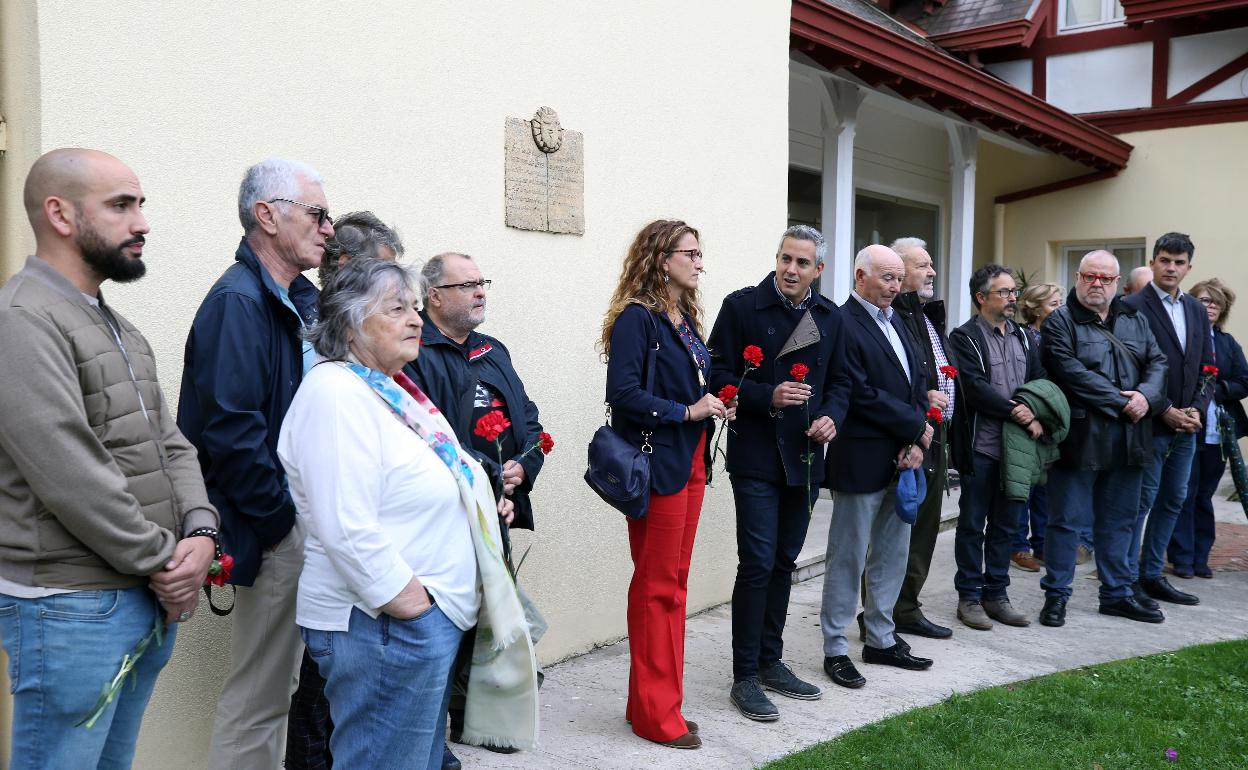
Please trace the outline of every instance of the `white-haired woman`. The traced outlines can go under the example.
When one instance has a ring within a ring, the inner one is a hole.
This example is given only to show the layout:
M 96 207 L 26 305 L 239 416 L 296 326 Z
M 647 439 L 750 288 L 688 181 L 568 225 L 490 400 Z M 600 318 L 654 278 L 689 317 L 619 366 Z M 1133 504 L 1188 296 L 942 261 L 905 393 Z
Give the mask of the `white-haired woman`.
M 503 649 L 483 664 L 492 670 L 480 680 L 502 685 L 479 696 L 480 713 L 489 715 L 489 723 L 475 722 L 471 690 L 465 738 L 472 742 L 531 747 L 536 737 L 536 669 L 524 616 L 498 549 L 498 516 L 510 515 L 510 502 L 496 504 L 480 466 L 460 449 L 452 431 L 427 397 L 399 371 L 420 352 L 419 276 L 398 263 L 355 258 L 335 274 L 320 297 L 320 321 L 307 334 L 321 360 L 306 376 L 283 423 L 277 451 L 288 473 L 292 497 L 309 530 L 295 616 L 309 652 L 324 677 L 334 729 L 329 745 L 335 764 L 345 767 L 441 768 L 449 675 L 463 631 L 479 623 L 478 637 Z

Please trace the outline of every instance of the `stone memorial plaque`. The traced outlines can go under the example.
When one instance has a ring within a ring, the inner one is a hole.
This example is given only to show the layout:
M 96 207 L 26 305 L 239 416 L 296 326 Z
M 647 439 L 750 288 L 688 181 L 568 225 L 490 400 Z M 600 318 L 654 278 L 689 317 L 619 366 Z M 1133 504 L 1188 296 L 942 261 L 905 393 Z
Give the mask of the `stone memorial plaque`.
M 505 135 L 505 225 L 521 229 L 565 233 L 584 234 L 584 193 L 583 134 L 562 129 L 554 111 L 543 106 L 532 120 L 507 118 Z

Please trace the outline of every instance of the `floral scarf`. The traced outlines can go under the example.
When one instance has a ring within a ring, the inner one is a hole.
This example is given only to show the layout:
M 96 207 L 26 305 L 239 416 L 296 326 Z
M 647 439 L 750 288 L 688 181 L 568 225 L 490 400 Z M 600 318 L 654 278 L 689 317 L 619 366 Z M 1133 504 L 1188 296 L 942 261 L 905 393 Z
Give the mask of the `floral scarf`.
M 475 459 L 462 452 L 450 426 L 433 402 L 401 371 L 394 379 L 355 362 L 336 362 L 363 379 L 408 427 L 427 443 L 450 470 L 456 480 L 473 539 L 482 594 L 467 699 L 463 740 L 471 744 L 528 749 L 536 748 L 539 721 L 537 667 L 533 644 L 516 586 L 503 560 L 499 524 L 493 492 L 484 472 Z

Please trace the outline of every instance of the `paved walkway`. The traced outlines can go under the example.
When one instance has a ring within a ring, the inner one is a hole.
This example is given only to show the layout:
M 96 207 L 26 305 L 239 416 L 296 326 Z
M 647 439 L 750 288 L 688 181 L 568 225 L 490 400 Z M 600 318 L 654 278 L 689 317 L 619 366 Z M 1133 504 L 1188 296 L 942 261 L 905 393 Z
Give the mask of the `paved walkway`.
M 936 659 L 929 672 L 906 672 L 886 667 L 859 664 L 869 684 L 857 691 L 834 686 L 822 672 L 822 648 L 818 621 L 822 580 L 811 579 L 794 586 L 786 635 L 786 659 L 799 675 L 824 687 L 824 698 L 810 703 L 775 697 L 781 720 L 765 725 L 742 718 L 727 698 L 731 682 L 729 605 L 725 604 L 691 618 L 688 624 L 684 714 L 699 723 L 704 745 L 699 751 L 681 751 L 658 746 L 634 736 L 623 719 L 629 659 L 627 640 L 549 667 L 542 695 L 542 737 L 540 750 L 500 756 L 474 747 L 453 746 L 467 768 L 598 768 L 751 768 L 895 713 L 942 701 L 950 695 L 1105 661 L 1165 651 L 1200 643 L 1248 637 L 1248 525 L 1238 503 L 1220 503 L 1218 513 L 1220 533 L 1214 580 L 1171 580 L 1203 599 L 1197 608 L 1164 606 L 1167 621 L 1157 626 L 1099 615 L 1091 563 L 1079 568 L 1065 628 L 1050 629 L 1033 622 L 1043 601 L 1038 574 L 1012 569 L 1011 599 L 1034 618 L 1030 628 L 998 627 L 986 632 L 972 630 L 955 621 L 956 595 L 953 589 L 953 531 L 940 535 L 924 600 L 930 619 L 954 627 L 954 637 L 946 642 L 911 638 L 915 653 Z M 821 526 L 813 527 L 807 546 L 819 547 L 817 538 L 826 538 L 827 502 L 821 502 Z M 852 644 L 851 656 L 858 660 L 861 645 Z

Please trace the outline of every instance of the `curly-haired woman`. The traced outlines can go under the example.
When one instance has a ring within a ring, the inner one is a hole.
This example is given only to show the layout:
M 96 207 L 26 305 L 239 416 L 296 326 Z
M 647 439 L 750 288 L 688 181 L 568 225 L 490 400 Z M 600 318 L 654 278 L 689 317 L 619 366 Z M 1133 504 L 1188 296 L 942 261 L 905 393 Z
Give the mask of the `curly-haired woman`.
M 689 564 L 711 459 L 708 439 L 715 426 L 711 417 L 733 418 L 735 412 L 707 391 L 710 358 L 703 339 L 698 288 L 703 266 L 698 231 L 681 221 L 660 220 L 643 227 L 631 244 L 602 327 L 600 347 L 608 362 L 606 393 L 614 429 L 628 441 L 651 448 L 651 502 L 644 518 L 627 521 L 634 572 L 629 590 L 627 616 L 631 662 L 626 716 L 638 736 L 675 748 L 700 748 L 696 724 L 685 720 L 681 712 L 683 693 L 684 631 Z M 650 350 L 656 350 L 653 374 L 647 371 Z

